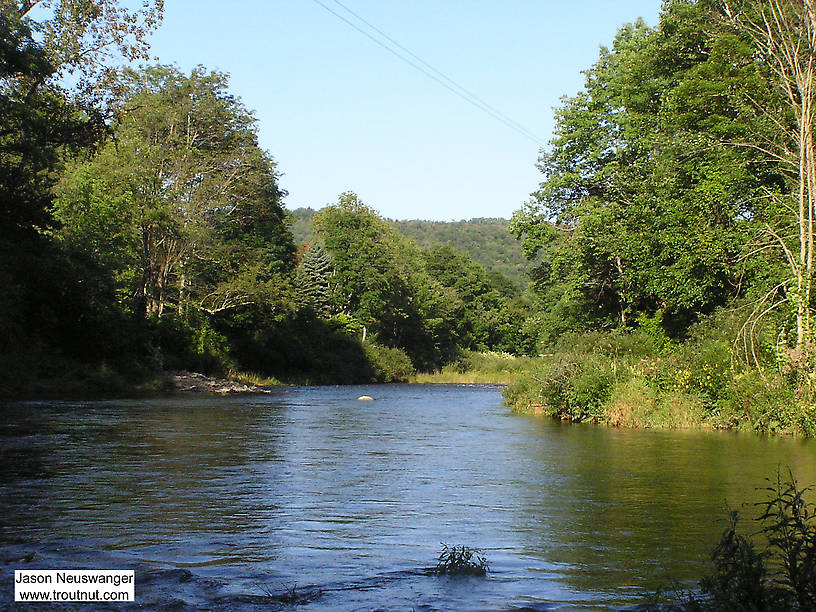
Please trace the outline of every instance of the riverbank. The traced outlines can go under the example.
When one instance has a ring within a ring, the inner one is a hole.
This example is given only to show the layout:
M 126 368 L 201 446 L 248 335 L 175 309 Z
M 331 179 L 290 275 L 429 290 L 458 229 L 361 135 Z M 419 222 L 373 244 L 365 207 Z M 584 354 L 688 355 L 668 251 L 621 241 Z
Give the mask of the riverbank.
M 177 393 L 208 393 L 221 395 L 240 394 L 260 394 L 269 393 L 269 387 L 285 384 L 276 379 L 245 372 L 229 372 L 223 377 L 205 375 L 201 373 L 185 371 L 143 372 L 133 372 L 128 376 L 105 367 L 94 368 L 71 368 L 51 377 L 39 377 L 24 381 L 19 386 L 1 390 L 0 399 L 13 400 L 92 399 L 159 396 Z
M 519 377 L 534 366 L 536 359 L 529 357 L 522 357 L 500 352 L 467 352 L 454 363 L 445 366 L 440 370 L 432 372 L 416 372 L 409 379 L 409 383 L 424 384 L 485 384 L 508 385 L 517 381 Z
M 199 373 L 182 371 L 164 374 L 172 384 L 172 390 L 180 392 L 211 393 L 222 395 L 237 394 L 270 394 L 268 387 L 282 384 L 274 379 L 261 377 L 256 375 L 244 373 L 230 373 L 227 378 L 210 377 Z
M 642 331 L 624 333 L 598 332 L 565 335 L 554 349 L 553 354 L 536 360 L 505 389 L 505 401 L 516 413 L 544 415 L 565 421 L 598 423 L 614 427 L 669 429 L 708 428 L 812 436 L 816 435 L 816 406 L 808 380 L 800 380 L 790 354 L 770 349 L 755 353 L 762 368 L 748 362 L 742 362 L 734 355 L 733 338 L 736 334 L 727 321 L 712 320 L 697 326 L 689 339 L 681 342 L 660 338 Z

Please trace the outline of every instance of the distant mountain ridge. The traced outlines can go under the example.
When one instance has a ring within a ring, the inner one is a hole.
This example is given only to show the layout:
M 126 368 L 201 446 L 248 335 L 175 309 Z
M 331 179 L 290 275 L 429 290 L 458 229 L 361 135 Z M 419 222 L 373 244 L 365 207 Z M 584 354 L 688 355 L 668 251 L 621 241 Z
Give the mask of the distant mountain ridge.
M 446 245 L 467 254 L 488 271 L 500 273 L 522 289 L 527 285 L 528 263 L 523 254 L 520 243 L 508 232 L 508 220 L 500 218 L 473 218 L 475 219 L 449 222 L 441 221 L 409 220 L 398 221 L 386 220 L 398 231 L 422 247 L 429 248 Z M 312 218 L 317 211 L 310 208 L 299 208 L 290 211 L 295 219 L 291 227 L 296 243 L 301 244 L 313 241 Z

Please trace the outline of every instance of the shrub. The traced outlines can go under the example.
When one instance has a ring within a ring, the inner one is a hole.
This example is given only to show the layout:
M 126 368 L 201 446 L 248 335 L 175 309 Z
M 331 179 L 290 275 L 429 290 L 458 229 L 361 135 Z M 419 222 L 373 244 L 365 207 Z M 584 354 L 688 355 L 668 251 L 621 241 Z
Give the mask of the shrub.
M 362 345 L 366 356 L 374 372 L 374 381 L 379 382 L 402 382 L 407 381 L 414 371 L 410 357 L 402 349 L 386 347 L 372 342 L 367 342 Z
M 769 330 L 759 330 L 754 349 L 756 360 L 750 363 L 734 352 L 734 341 L 740 328 L 740 313 L 722 310 L 693 326 L 684 342 L 663 342 L 652 320 L 645 321 L 644 328 L 630 332 L 590 332 L 582 334 L 565 334 L 557 344 L 555 353 L 527 367 L 505 391 L 506 400 L 516 411 L 548 415 L 566 420 L 604 422 L 614 426 L 677 428 L 705 425 L 721 428 L 735 428 L 763 432 L 789 432 L 816 435 L 816 384 L 816 375 L 791 375 L 790 350 L 776 351 Z
M 772 432 L 797 429 L 800 425 L 796 423 L 797 410 L 792 409 L 797 403 L 794 390 L 786 384 L 782 377 L 773 373 L 764 379 L 757 370 L 744 370 L 735 374 L 718 404 L 718 409 L 713 417 L 721 427 L 742 427 L 755 431 Z
M 716 572 L 700 581 L 700 589 L 707 597 L 707 603 L 711 609 L 728 610 L 769 610 L 778 597 L 768 586 L 768 575 L 765 560 L 767 555 L 757 551 L 754 543 L 737 531 L 739 516 L 737 511 L 731 511 L 729 515 L 729 523 L 711 554 L 711 559 Z
M 438 558 L 435 568 L 433 568 L 432 573 L 438 575 L 447 575 L 460 576 L 464 575 L 477 576 L 485 576 L 489 570 L 489 566 L 480 549 L 472 549 L 463 545 L 459 546 L 449 546 L 443 542 L 441 552 Z
M 738 531 L 739 516 L 735 510 L 729 513 L 728 525 L 711 554 L 715 572 L 699 581 L 699 593 L 684 593 L 678 598 L 682 603 L 660 609 L 729 611 L 734 610 L 816 610 L 816 522 L 813 505 L 803 498 L 810 488 L 800 489 L 791 472 L 784 481 L 780 474 L 766 488 L 768 499 L 756 505 L 762 510 L 756 521 L 760 526 L 759 533 L 767 544 L 763 550 L 758 550 L 756 544 Z
M 168 315 L 154 321 L 154 341 L 162 356 L 165 369 L 174 370 L 188 369 L 209 374 L 222 373 L 231 368 L 234 364 L 230 356 L 230 348 L 226 337 L 214 330 L 207 318 L 199 312 L 193 312 L 184 317 Z
M 649 336 L 639 333 L 634 334 L 590 332 L 585 334 L 571 334 L 563 337 L 554 355 L 541 361 L 527 376 L 522 376 L 506 390 L 507 401 L 518 410 L 542 411 L 555 417 L 578 422 L 583 421 L 601 422 L 606 420 L 606 411 L 614 385 L 631 377 L 632 364 L 636 363 L 655 348 Z

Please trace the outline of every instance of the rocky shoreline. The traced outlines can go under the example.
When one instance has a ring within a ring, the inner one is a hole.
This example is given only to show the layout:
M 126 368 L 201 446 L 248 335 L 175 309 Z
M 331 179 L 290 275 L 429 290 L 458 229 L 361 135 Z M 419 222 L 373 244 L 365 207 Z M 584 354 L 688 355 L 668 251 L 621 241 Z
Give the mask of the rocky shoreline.
M 268 388 L 233 381 L 226 379 L 209 377 L 199 373 L 184 371 L 168 372 L 167 377 L 177 392 L 188 392 L 211 393 L 224 395 L 235 394 L 267 394 L 271 392 Z

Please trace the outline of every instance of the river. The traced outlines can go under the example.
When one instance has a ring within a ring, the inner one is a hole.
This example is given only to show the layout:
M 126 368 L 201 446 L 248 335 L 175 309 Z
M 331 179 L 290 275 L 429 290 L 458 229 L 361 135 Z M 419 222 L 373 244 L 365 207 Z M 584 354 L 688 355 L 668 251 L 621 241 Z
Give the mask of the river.
M 762 499 L 764 479 L 789 466 L 804 485 L 816 482 L 816 444 L 812 441 L 704 431 L 667 432 L 564 425 L 553 421 L 511 415 L 496 387 L 443 385 L 277 388 L 270 395 L 221 397 L 187 395 L 153 399 L 77 402 L 28 402 L 0 405 L 0 607 L 13 606 L 13 569 L 107 568 L 136 570 L 136 605 L 142 608 L 268 610 L 292 596 L 301 610 L 424 610 L 601 609 L 634 605 L 647 593 L 674 580 L 691 581 L 708 571 L 707 553 L 721 532 L 726 507 Z M 426 575 L 444 542 L 482 548 L 491 568 L 487 578 L 454 578 Z M 363 393 L 375 397 L 373 402 L 356 401 Z

